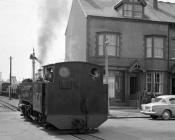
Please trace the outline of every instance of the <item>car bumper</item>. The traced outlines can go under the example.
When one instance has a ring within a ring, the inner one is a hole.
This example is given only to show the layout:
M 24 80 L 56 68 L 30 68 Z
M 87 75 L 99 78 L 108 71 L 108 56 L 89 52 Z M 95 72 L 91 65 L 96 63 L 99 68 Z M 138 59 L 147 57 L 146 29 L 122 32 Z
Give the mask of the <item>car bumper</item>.
M 157 112 L 149 111 L 140 111 L 140 113 L 147 115 L 158 115 Z

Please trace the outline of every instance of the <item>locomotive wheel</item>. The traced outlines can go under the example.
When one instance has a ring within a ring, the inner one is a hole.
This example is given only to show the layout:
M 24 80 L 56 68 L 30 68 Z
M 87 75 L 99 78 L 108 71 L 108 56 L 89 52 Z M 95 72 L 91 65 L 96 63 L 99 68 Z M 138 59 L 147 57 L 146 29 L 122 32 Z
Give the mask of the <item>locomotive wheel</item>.
M 86 130 L 86 124 L 84 120 L 79 119 L 75 119 L 72 123 L 72 128 L 80 132 Z

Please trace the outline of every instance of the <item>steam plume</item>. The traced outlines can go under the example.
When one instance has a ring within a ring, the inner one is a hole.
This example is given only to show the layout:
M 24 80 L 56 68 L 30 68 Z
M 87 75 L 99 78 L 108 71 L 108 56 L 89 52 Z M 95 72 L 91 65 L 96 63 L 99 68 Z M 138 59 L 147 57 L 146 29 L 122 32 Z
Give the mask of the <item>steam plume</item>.
M 39 51 L 39 60 L 41 60 L 43 64 L 45 61 L 48 49 L 52 46 L 52 42 L 56 39 L 56 34 L 55 29 L 58 28 L 58 29 L 66 25 L 64 25 L 66 20 L 68 16 L 68 1 L 70 0 L 42 0 L 43 3 L 42 4 L 40 13 L 42 20 L 42 24 L 39 33 L 38 41 Z

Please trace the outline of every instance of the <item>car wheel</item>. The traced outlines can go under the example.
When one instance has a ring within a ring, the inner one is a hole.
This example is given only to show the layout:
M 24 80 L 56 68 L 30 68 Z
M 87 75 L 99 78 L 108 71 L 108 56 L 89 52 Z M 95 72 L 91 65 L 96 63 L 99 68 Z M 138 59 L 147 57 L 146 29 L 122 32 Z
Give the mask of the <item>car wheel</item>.
M 157 119 L 159 117 L 155 115 L 151 115 L 152 120 L 153 119 Z
M 162 114 L 162 119 L 167 120 L 169 120 L 171 117 L 171 112 L 169 110 L 165 110 Z

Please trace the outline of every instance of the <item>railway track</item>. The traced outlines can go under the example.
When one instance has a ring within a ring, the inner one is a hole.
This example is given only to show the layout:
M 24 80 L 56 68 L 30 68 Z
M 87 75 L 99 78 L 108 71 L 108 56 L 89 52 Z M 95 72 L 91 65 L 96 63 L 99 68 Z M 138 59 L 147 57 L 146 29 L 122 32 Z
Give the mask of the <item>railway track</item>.
M 71 135 L 81 140 L 105 140 L 105 139 L 98 137 L 94 135 L 89 134 L 81 135 L 77 135 L 73 134 L 75 135 Z
M 0 104 L 12 111 L 17 111 L 18 108 L 17 107 L 10 104 L 0 99 Z

